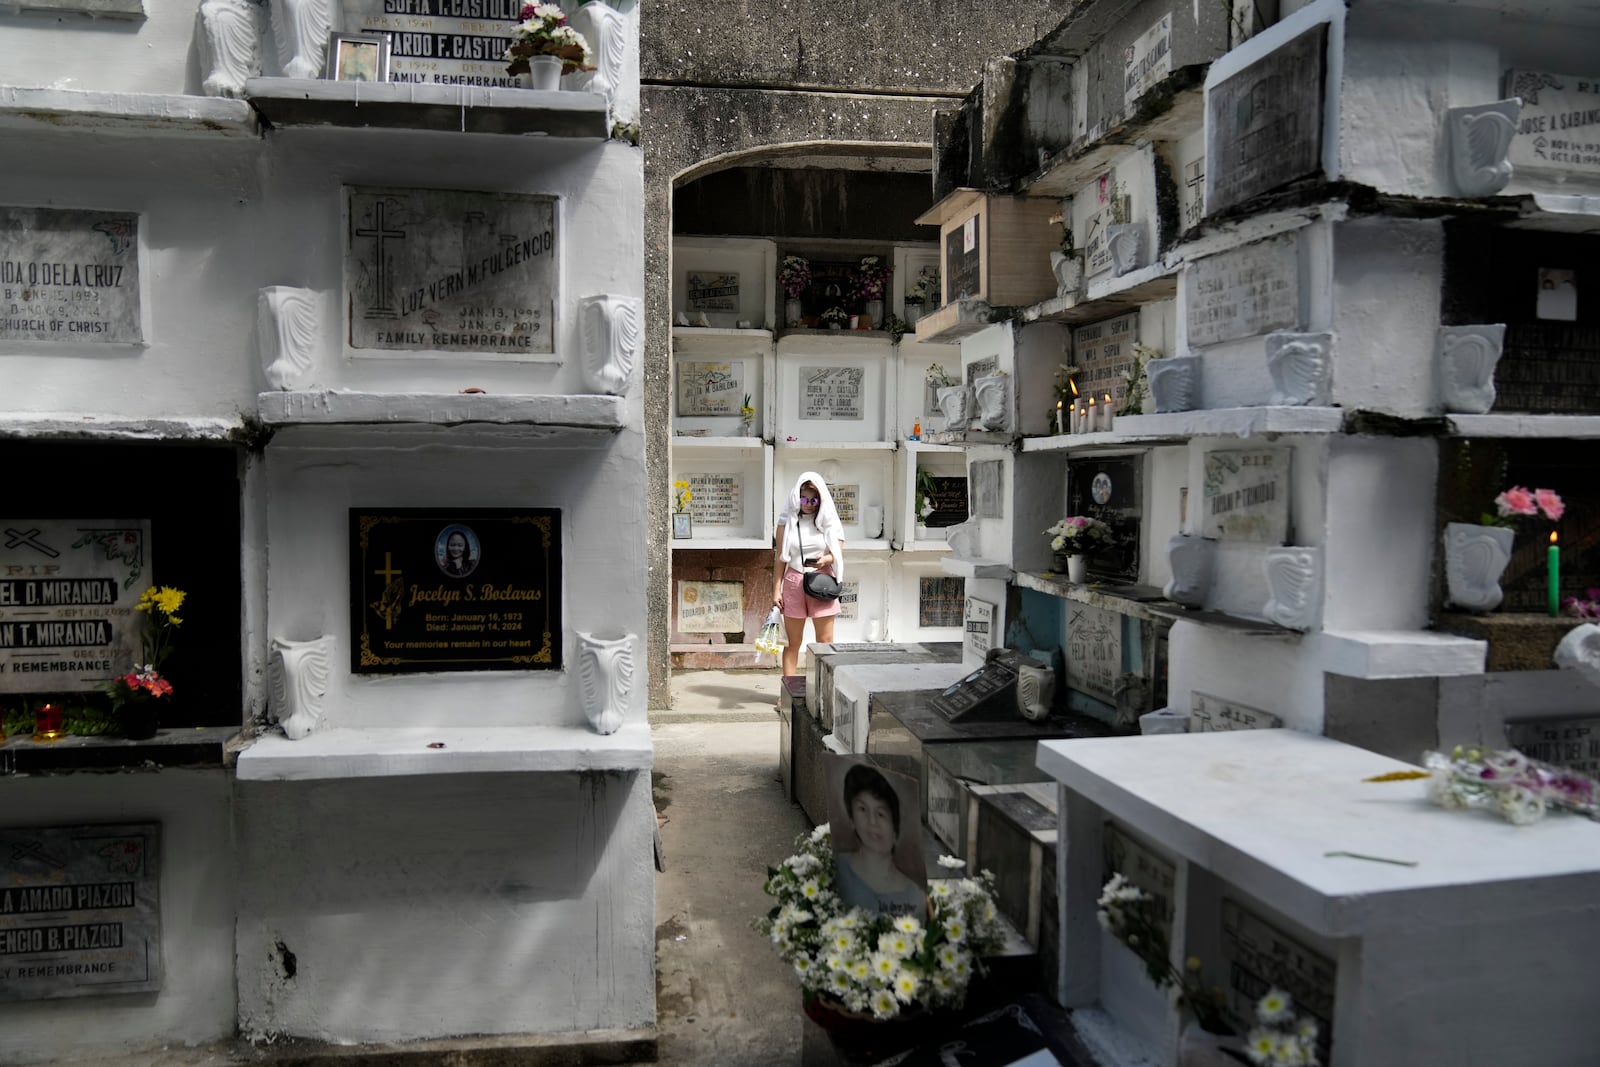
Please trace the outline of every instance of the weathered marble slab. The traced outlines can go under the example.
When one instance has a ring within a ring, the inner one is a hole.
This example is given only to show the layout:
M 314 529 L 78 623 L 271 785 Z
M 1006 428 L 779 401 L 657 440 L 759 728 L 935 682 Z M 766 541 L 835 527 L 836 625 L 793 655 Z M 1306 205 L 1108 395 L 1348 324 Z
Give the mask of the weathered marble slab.
M 122 212 L 27 207 L 0 207 L 0 340 L 81 343 L 142 343 L 142 337 L 137 214 Z

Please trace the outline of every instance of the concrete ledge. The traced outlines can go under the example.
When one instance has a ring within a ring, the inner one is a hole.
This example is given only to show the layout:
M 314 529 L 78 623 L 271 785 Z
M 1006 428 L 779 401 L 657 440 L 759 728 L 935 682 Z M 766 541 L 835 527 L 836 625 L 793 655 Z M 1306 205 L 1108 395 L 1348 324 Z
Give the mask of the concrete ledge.
M 240 781 L 293 781 L 465 773 L 575 773 L 583 771 L 636 771 L 653 766 L 653 746 L 647 722 L 628 722 L 614 734 L 601 735 L 584 726 L 470 727 L 363 729 L 332 727 L 295 742 L 276 734 L 261 736 L 238 754 L 237 776 Z
M 238 418 L 132 418 L 100 414 L 40 413 L 36 414 L 16 414 L 0 417 L 0 437 L 37 440 L 76 439 L 216 442 L 228 442 L 246 429 L 243 420 Z
M 145 136 L 156 135 L 258 139 L 261 131 L 254 112 L 244 101 L 203 96 L 146 94 L 47 88 L 0 86 L 0 127 L 78 131 Z
M 290 392 L 260 392 L 258 404 L 262 421 L 275 426 L 305 425 L 322 426 L 361 424 L 444 426 L 479 423 L 617 431 L 623 426 L 623 397 L 590 395 L 523 395 L 387 393 L 369 393 L 334 391 Z
M 1454 634 L 1422 631 L 1358 631 L 1344 632 L 1324 631 L 1317 640 L 1328 654 L 1324 661 L 1327 670 L 1337 674 L 1366 679 L 1386 679 L 1472 675 L 1483 673 L 1487 646 L 1484 641 Z
M 73 1060 L 80 1067 L 215 1067 L 256 1064 L 260 1067 L 336 1067 L 349 1064 L 372 1064 L 384 1067 L 582 1067 L 653 1062 L 658 1059 L 658 1028 L 650 1027 L 543 1034 L 477 1035 L 391 1044 L 339 1045 L 293 1038 L 275 1040 L 269 1045 L 255 1045 L 241 1039 L 185 1048 L 166 1047 L 143 1053 L 130 1051 L 108 1058 Z
M 943 573 L 971 579 L 997 579 L 1010 582 L 1015 572 L 1008 564 L 998 561 L 982 559 L 970 559 L 946 556 L 939 560 Z
M 1163 414 L 1116 416 L 1114 420 L 1115 437 L 1162 436 L 1235 436 L 1246 438 L 1257 435 L 1282 433 L 1327 434 L 1337 433 L 1343 428 L 1344 410 L 1336 407 L 1294 406 L 1261 406 L 1221 409 L 1209 409 Z
M 271 127 L 321 127 L 382 128 L 602 140 L 608 136 L 606 97 L 596 93 L 404 83 L 368 83 L 311 79 L 257 78 L 247 81 L 245 91 L 250 104 Z

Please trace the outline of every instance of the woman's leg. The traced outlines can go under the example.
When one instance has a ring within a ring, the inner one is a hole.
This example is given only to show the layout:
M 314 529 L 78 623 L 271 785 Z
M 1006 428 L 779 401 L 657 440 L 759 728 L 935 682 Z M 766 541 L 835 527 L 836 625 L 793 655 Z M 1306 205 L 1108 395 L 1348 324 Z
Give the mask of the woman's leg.
M 812 621 L 814 628 L 816 641 L 820 643 L 829 643 L 833 642 L 834 624 L 836 615 L 813 617 Z
M 804 638 L 806 619 L 802 617 L 791 617 L 785 616 L 784 621 L 787 642 L 783 650 L 782 657 L 783 675 L 790 676 L 798 674 L 799 651 Z

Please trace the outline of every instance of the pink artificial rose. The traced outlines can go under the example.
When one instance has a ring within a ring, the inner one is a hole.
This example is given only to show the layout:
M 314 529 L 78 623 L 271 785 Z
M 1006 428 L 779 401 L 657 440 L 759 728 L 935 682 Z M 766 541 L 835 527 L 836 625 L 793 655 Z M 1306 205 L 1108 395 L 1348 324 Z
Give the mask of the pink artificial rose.
M 1501 517 L 1512 515 L 1531 516 L 1538 514 L 1534 494 L 1524 487 L 1516 486 L 1505 491 L 1494 499 Z
M 1539 509 L 1543 511 L 1546 517 L 1552 521 L 1559 520 L 1564 512 L 1564 504 L 1560 496 L 1552 490 L 1541 488 L 1534 491 L 1534 498 Z

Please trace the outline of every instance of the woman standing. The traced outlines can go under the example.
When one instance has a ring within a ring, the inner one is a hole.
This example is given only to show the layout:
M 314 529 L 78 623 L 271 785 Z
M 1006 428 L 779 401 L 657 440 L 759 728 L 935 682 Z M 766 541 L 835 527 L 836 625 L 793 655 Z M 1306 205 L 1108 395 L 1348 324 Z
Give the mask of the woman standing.
M 805 573 L 819 570 L 843 581 L 843 528 L 823 477 L 809 470 L 800 475 L 779 518 L 776 533 L 774 604 L 784 615 L 787 641 L 781 658 L 785 676 L 798 674 L 799 649 L 804 637 L 806 619 L 813 620 L 815 640 L 824 643 L 833 641 L 834 619 L 839 611 L 839 600 L 818 600 L 807 595 L 802 587 Z

